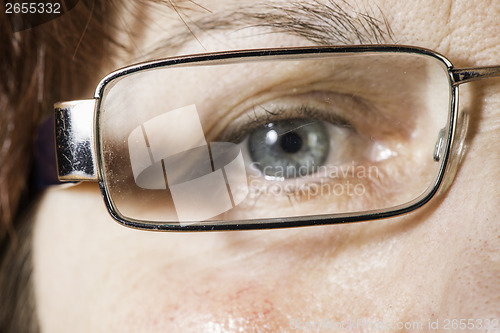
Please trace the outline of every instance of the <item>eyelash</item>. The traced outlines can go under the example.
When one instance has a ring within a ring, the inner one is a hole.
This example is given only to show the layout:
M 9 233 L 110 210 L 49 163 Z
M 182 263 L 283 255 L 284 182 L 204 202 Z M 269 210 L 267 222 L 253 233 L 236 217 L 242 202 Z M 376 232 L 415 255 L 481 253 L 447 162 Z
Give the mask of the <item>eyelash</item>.
M 302 104 L 297 107 L 289 107 L 279 106 L 275 111 L 262 105 L 257 105 L 252 108 L 252 111 L 247 111 L 248 120 L 231 128 L 231 124 L 224 132 L 221 137 L 217 140 L 236 143 L 240 143 L 253 131 L 260 127 L 273 122 L 296 119 L 305 119 L 310 118 L 328 122 L 330 124 L 341 127 L 348 128 L 356 132 L 355 127 L 343 117 L 337 113 L 324 111 L 306 104 Z M 256 108 L 261 108 L 265 113 L 263 114 L 256 111 Z

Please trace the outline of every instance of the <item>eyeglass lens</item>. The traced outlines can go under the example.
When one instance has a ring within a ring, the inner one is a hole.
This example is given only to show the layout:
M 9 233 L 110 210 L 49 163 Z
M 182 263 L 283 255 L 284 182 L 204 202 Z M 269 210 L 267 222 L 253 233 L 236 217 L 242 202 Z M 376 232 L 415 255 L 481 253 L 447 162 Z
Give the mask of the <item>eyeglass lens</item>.
M 431 190 L 442 165 L 442 148 L 435 152 L 441 129 L 448 129 L 451 91 L 447 70 L 443 63 L 429 56 L 407 53 L 360 53 L 362 54 L 304 56 L 293 59 L 266 59 L 165 67 L 123 76 L 107 86 L 102 98 L 98 119 L 102 169 L 110 200 L 121 217 L 154 223 L 191 224 L 308 216 L 361 213 L 396 207 L 417 199 Z

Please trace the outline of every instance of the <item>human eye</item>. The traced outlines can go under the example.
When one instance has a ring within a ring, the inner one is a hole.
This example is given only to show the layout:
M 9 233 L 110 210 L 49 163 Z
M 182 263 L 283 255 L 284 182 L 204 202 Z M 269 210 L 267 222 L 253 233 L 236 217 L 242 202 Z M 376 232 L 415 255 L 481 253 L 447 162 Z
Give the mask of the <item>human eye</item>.
M 225 130 L 225 140 L 239 142 L 245 158 L 250 192 L 246 202 L 231 214 L 242 213 L 247 206 L 254 216 L 272 207 L 288 214 L 312 214 L 315 206 L 328 205 L 330 212 L 343 212 L 355 209 L 369 209 L 383 200 L 390 200 L 392 185 L 391 174 L 404 167 L 395 156 L 405 153 L 400 144 L 405 135 L 404 130 L 390 129 L 391 124 L 369 125 L 380 122 L 374 105 L 359 96 L 341 93 L 330 90 L 318 90 L 314 87 L 309 87 L 309 91 L 294 95 L 293 90 L 286 95 L 271 101 L 256 105 L 236 119 Z M 267 208 L 255 209 L 264 203 Z
M 250 133 L 245 141 L 244 147 L 248 150 L 252 164 L 261 171 L 265 179 L 281 180 L 310 175 L 319 167 L 324 165 L 330 153 L 330 136 L 339 136 L 332 141 L 341 140 L 344 130 L 334 125 L 326 124 L 322 121 L 311 118 L 296 118 L 271 122 L 258 128 Z

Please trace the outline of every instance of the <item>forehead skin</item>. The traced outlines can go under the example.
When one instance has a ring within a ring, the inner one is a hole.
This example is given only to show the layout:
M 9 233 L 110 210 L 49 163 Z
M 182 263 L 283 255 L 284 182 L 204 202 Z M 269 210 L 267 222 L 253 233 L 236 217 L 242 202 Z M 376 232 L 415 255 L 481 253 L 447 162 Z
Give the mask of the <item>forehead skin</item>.
M 458 318 L 487 320 L 500 317 L 500 101 L 500 79 L 469 84 L 471 124 L 468 151 L 450 190 L 421 210 L 402 217 L 376 222 L 283 230 L 194 234 L 141 232 L 127 229 L 114 222 L 106 211 L 96 183 L 48 190 L 37 210 L 34 238 L 34 280 L 38 312 L 43 332 L 50 332 L 203 332 L 266 332 L 289 331 L 291 321 L 343 321 L 364 318 L 387 322 L 422 322 L 424 332 L 428 321 Z M 458 67 L 500 65 L 500 26 L 496 13 L 500 12 L 500 1 L 388 1 L 381 1 L 358 4 L 359 9 L 380 8 L 390 25 L 397 43 L 426 47 L 444 54 Z M 268 46 L 304 45 L 309 43 L 294 36 L 263 34 L 228 40 L 221 31 L 199 36 L 206 50 Z M 137 52 L 116 61 L 118 65 L 125 65 L 143 54 L 142 50 L 158 37 L 158 26 L 149 23 L 143 34 L 136 38 Z M 213 13 L 201 11 L 192 14 L 194 19 L 219 13 L 233 5 L 225 1 L 203 2 Z M 188 43 L 175 53 L 204 52 L 197 41 Z M 171 21 L 163 20 L 160 27 L 168 35 L 170 25 L 177 25 L 176 16 L 169 14 Z M 128 43 L 128 34 L 121 37 Z

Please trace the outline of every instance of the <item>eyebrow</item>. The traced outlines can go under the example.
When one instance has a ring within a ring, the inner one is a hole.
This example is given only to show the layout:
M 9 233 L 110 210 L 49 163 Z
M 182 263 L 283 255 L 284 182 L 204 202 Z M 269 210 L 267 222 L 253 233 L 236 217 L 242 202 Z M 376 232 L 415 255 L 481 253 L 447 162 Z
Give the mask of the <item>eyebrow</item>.
M 358 10 L 343 0 L 339 2 L 332 0 L 321 2 L 317 0 L 306 2 L 299 0 L 293 0 L 278 4 L 267 4 L 263 3 L 240 6 L 233 10 L 228 10 L 223 13 L 211 13 L 195 20 L 190 20 L 186 8 L 175 7 L 174 3 L 167 1 L 168 6 L 176 12 L 180 19 L 175 29 L 175 33 L 162 40 L 151 50 L 145 55 L 149 58 L 164 56 L 166 52 L 171 53 L 180 49 L 189 42 L 196 40 L 204 47 L 198 36 L 212 32 L 225 31 L 235 31 L 253 28 L 262 28 L 262 34 L 283 33 L 300 37 L 309 41 L 316 45 L 349 45 L 372 44 L 395 43 L 393 32 L 387 19 L 380 8 L 365 7 L 363 11 Z

